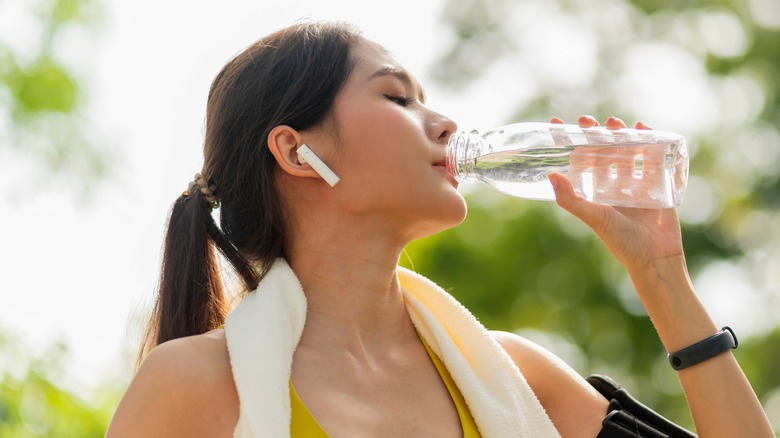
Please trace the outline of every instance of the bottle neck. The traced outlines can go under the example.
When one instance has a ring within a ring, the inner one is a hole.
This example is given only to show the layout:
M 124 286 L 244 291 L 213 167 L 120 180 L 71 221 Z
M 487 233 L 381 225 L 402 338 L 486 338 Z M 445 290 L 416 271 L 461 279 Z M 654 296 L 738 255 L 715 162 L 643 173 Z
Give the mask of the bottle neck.
M 472 130 L 470 133 L 462 132 L 454 134 L 450 137 L 447 148 L 446 167 L 448 172 L 457 178 L 462 179 L 470 179 L 474 178 L 474 167 L 476 160 L 481 154 L 481 139 L 477 130 Z

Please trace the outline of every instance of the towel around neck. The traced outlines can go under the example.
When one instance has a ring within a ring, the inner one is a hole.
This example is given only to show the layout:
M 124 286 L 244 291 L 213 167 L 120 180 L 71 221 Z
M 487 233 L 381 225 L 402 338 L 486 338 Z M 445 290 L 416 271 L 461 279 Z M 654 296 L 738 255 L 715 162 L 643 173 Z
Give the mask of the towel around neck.
M 398 273 L 407 309 L 416 328 L 436 355 L 442 360 L 463 395 L 482 436 L 486 438 L 499 437 L 503 438 L 520 437 L 551 438 L 560 436 L 523 376 L 508 355 L 468 310 L 442 289 L 425 277 L 398 266 Z M 301 284 L 285 260 L 279 258 L 255 291 L 248 294 L 228 316 L 225 327 L 230 360 L 240 402 L 240 416 L 234 432 L 234 438 L 275 437 L 289 437 L 290 421 L 290 403 L 289 382 L 291 375 L 293 354 L 301 336 L 305 324 L 307 304 Z

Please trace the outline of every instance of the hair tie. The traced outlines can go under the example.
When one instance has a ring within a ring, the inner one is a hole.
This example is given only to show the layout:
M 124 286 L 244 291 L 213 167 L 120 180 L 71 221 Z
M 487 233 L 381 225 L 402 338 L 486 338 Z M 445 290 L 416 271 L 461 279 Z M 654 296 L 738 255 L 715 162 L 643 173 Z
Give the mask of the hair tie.
M 220 204 L 219 198 L 215 195 L 216 189 L 216 185 L 208 185 L 208 182 L 202 177 L 200 173 L 196 173 L 194 176 L 194 180 L 190 182 L 187 191 L 181 194 L 188 197 L 197 191 L 199 191 L 204 199 L 210 206 L 213 209 L 219 208 Z

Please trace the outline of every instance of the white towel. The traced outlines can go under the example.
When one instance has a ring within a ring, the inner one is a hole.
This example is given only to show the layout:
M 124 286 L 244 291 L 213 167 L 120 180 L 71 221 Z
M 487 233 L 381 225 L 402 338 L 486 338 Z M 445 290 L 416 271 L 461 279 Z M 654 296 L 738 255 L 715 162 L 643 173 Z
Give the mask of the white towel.
M 413 322 L 434 353 L 443 361 L 462 394 L 482 436 L 486 438 L 530 437 L 543 438 L 560 436 L 529 386 L 511 359 L 473 315 L 450 295 L 429 280 L 399 266 L 398 272 L 407 308 Z M 290 400 L 289 385 L 293 355 L 303 330 L 306 312 L 306 300 L 299 281 L 286 262 L 279 259 L 255 291 L 247 295 L 227 317 L 225 329 L 231 364 L 240 402 L 240 417 L 234 432 L 234 438 L 290 437 Z

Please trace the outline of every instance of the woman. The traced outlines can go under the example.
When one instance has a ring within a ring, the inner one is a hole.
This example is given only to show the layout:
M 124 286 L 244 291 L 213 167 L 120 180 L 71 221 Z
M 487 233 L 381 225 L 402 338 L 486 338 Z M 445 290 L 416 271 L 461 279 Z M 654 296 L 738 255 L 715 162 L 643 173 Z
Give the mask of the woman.
M 422 87 L 389 52 L 344 24 L 306 23 L 286 28 L 259 41 L 227 64 L 213 82 L 208 101 L 203 170 L 173 207 L 167 234 L 160 289 L 147 345 L 151 349 L 119 405 L 107 435 L 148 437 L 315 436 L 539 436 L 594 437 L 600 432 L 609 402 L 567 366 L 544 349 L 510 333 L 489 333 L 437 286 L 397 266 L 401 251 L 411 241 L 457 225 L 465 218 L 466 204 L 444 166 L 445 144 L 456 128 L 455 122 L 425 107 Z M 695 295 L 687 275 L 675 210 L 616 209 L 578 199 L 565 176 L 551 175 L 559 205 L 588 224 L 627 269 L 668 351 L 678 351 L 718 331 Z M 725 352 L 679 373 L 699 433 L 705 436 L 773 436 L 765 414 L 732 354 Z M 250 293 L 224 321 L 227 310 L 214 245 L 225 255 Z M 333 186 L 319 176 L 316 156 L 341 179 Z M 211 208 L 220 205 L 220 228 L 211 217 Z M 617 118 L 606 121 L 609 128 L 625 127 Z M 594 118 L 583 117 L 581 125 L 597 124 Z M 317 156 L 301 155 L 305 144 Z

